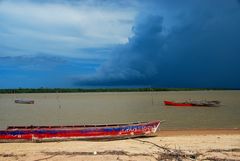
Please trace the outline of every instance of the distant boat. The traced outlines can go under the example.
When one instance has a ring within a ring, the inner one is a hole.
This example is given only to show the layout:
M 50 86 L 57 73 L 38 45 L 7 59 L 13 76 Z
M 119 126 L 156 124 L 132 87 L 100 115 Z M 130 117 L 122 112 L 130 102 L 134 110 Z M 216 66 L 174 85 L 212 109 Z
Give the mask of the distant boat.
M 16 102 L 14 103 L 25 104 L 34 104 L 34 100 L 24 99 L 18 99 L 14 101 Z
M 0 142 L 11 142 L 34 141 L 40 142 L 45 141 L 50 141 L 73 140 L 80 140 L 103 139 L 120 139 L 137 137 L 142 136 L 153 136 L 159 128 L 160 121 L 153 121 L 149 122 L 142 122 L 122 124 L 117 124 L 95 125 L 86 125 L 64 126 L 26 126 L 28 127 L 22 126 L 11 126 L 4 130 L 0 131 Z
M 190 101 L 180 102 L 168 101 L 164 101 L 164 104 L 168 106 L 205 106 L 209 107 L 218 106 L 220 105 L 220 101 L 207 101 L 203 100 L 205 101 Z
M 192 106 L 192 104 L 184 102 L 178 102 L 168 101 L 164 101 L 164 104 L 168 106 Z

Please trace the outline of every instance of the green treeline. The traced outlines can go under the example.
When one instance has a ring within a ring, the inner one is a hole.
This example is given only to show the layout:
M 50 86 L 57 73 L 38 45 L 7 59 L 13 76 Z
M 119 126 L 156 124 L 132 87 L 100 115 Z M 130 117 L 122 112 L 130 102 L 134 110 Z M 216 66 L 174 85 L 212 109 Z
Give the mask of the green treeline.
M 189 91 L 206 90 L 228 90 L 230 89 L 218 88 L 102 88 L 92 89 L 74 88 L 19 88 L 17 89 L 0 89 L 0 93 L 68 93 L 87 92 L 136 92 L 155 91 Z

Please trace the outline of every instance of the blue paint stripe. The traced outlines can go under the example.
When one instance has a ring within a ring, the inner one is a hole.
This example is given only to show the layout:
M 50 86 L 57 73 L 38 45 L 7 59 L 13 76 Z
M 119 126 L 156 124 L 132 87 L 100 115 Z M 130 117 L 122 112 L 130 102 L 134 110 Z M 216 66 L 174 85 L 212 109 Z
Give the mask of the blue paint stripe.
M 71 132 L 78 133 L 85 133 L 83 134 L 94 132 L 115 132 L 136 130 L 141 130 L 147 127 L 154 127 L 152 126 L 146 126 L 138 125 L 134 125 L 134 126 L 116 127 L 109 127 L 97 129 L 97 128 L 84 129 L 78 130 L 23 130 L 5 131 L 0 131 L 0 135 L 16 135 L 33 134 L 57 134 L 61 133 L 62 134 Z

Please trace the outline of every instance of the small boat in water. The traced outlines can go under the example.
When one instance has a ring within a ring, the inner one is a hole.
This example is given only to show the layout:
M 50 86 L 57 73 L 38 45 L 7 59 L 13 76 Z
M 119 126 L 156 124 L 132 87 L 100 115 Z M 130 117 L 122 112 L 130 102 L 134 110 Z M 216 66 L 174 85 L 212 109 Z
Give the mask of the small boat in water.
M 37 142 L 48 141 L 74 140 L 80 140 L 103 139 L 123 139 L 144 136 L 153 136 L 159 128 L 160 121 L 153 121 L 149 122 L 142 122 L 123 124 L 117 124 L 95 125 L 86 125 L 64 126 L 26 126 L 28 127 L 20 126 L 11 126 L 4 130 L 0 130 L 0 142 L 16 142 L 33 141 Z
M 184 102 L 180 102 L 182 103 L 178 102 L 168 101 L 164 101 L 164 104 L 168 106 L 192 106 L 192 104 Z
M 180 102 L 168 101 L 164 101 L 164 104 L 168 106 L 200 106 L 213 107 L 218 106 L 220 105 L 220 101 L 208 101 L 202 100 L 204 101 L 190 101 Z
M 16 102 L 14 103 L 23 104 L 34 104 L 34 100 L 26 99 L 18 99 L 14 101 Z

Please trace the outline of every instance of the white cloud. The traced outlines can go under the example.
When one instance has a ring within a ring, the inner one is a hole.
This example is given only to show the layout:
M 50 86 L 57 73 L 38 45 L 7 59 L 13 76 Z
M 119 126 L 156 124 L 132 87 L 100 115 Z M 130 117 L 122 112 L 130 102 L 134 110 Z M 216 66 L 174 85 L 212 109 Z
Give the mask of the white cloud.
M 27 53 L 15 52 L 17 51 L 11 52 L 9 51 L 4 53 L 0 52 L 0 55 L 7 55 L 12 54 L 11 56 L 26 54 L 43 53 L 62 54 L 65 56 L 81 57 L 81 53 L 76 53 L 76 49 L 81 48 L 93 48 L 106 47 L 110 45 L 127 43 L 129 37 L 133 36 L 131 30 L 136 13 L 137 12 L 130 8 L 116 8 L 106 7 L 99 5 L 96 6 L 85 3 L 74 6 L 69 4 L 57 3 L 36 3 L 29 1 L 4 1 L 0 3 L 0 42 L 2 45 L 28 51 Z

